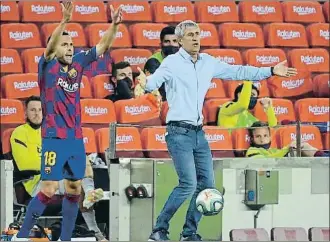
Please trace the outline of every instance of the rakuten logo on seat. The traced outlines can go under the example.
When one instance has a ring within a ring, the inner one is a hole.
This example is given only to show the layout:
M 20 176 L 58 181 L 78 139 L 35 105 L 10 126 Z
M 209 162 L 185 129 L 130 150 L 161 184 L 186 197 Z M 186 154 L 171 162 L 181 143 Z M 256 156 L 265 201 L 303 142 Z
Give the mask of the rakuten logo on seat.
M 165 138 L 165 134 L 155 134 L 155 139 L 157 142 L 166 143 Z
M 90 116 L 99 116 L 104 115 L 108 113 L 108 109 L 106 108 L 99 107 L 89 106 L 85 106 L 85 110 L 84 108 L 85 113 L 89 115 Z
M 311 65 L 316 64 L 324 63 L 324 57 L 320 56 L 301 56 L 301 62 L 307 65 Z
M 148 59 L 147 57 L 143 57 L 137 56 L 138 57 L 128 56 L 124 56 L 124 60 L 125 62 L 129 62 L 132 65 L 138 65 L 146 63 L 147 59 Z
M 224 62 L 230 64 L 235 64 L 236 62 L 234 57 L 228 56 L 219 56 L 217 57 L 216 57 L 219 61 Z
M 35 63 L 39 63 L 39 62 L 41 58 L 41 56 L 34 56 L 34 61 Z
M 311 113 L 316 116 L 321 115 L 323 115 L 329 113 L 329 106 L 318 106 L 314 105 L 316 106 L 309 106 L 308 109 L 309 113 Z
M 31 89 L 39 87 L 38 86 L 38 82 L 36 81 L 29 81 L 25 82 L 21 81 L 22 82 L 14 82 L 14 89 L 17 89 L 21 91 L 26 91 Z
M 226 140 L 225 139 L 224 135 L 222 134 L 205 134 L 205 137 L 208 142 L 211 143 L 222 141 Z
M 144 114 L 151 111 L 151 108 L 149 106 L 143 105 L 139 105 L 141 106 L 125 106 L 125 112 L 128 114 L 132 115 L 136 116 L 134 115 L 139 115 Z
M 298 88 L 304 84 L 305 80 L 306 79 L 301 78 L 303 79 L 293 80 L 286 80 L 282 81 L 281 85 L 283 89 L 284 88 L 285 88 L 289 90 L 293 89 Z
M 297 31 L 293 31 L 281 30 L 277 30 L 277 36 L 282 38 L 284 40 L 288 40 L 292 39 L 299 38 L 301 37 L 301 33 Z
M 116 34 L 116 38 L 123 38 L 123 33 L 120 31 L 119 30 Z M 102 38 L 106 32 L 107 31 L 99 30 L 99 37 L 101 37 Z
M 139 5 L 135 5 L 134 3 L 134 5 L 128 4 L 122 4 L 122 10 L 127 13 L 130 14 L 135 14 L 139 12 L 144 12 L 145 9 L 144 6 Z
M 314 7 L 310 7 L 306 6 L 305 7 L 301 6 L 293 6 L 293 12 L 298 14 L 299 15 L 307 15 L 314 14 L 316 13 L 316 9 Z
M 253 5 L 252 8 L 252 12 L 257 14 L 260 15 L 264 15 L 272 13 L 272 14 L 277 12 L 276 11 L 275 7 L 269 6 L 265 6 L 257 5 L 259 6 Z
M 215 82 L 211 82 L 209 89 L 212 89 L 217 88 L 217 84 Z
M 134 140 L 134 139 L 132 135 L 117 135 L 116 138 L 116 144 L 123 144 L 127 143 L 135 141 Z
M 310 140 L 315 140 L 315 135 L 313 134 L 308 133 L 305 133 L 301 134 L 301 140 L 302 142 L 306 142 Z M 295 141 L 296 139 L 296 135 L 295 133 L 291 133 L 290 135 L 291 139 L 291 141 Z
M 214 15 L 219 15 L 227 13 L 230 13 L 231 12 L 231 8 L 228 6 L 208 6 L 207 8 L 207 12 Z
M 98 13 L 100 12 L 99 7 L 95 6 L 88 6 L 80 5 L 76 5 L 75 7 L 75 11 L 83 15 Z
M 1 58 L 1 65 L 12 64 L 14 63 L 14 58 L 13 57 L 1 56 L 0 60 Z
M 211 31 L 204 31 L 202 29 L 200 35 L 201 39 L 208 38 L 212 37 L 212 35 Z
M 12 115 L 17 113 L 17 109 L 14 107 L 10 107 L 6 106 L 8 107 L 2 107 L 0 108 L 1 116 L 7 116 Z
M 287 114 L 288 114 L 288 108 L 286 107 L 278 106 L 274 106 L 274 111 L 276 115 Z
M 320 30 L 319 34 L 320 32 L 320 37 L 322 37 L 326 39 L 327 40 L 329 40 L 330 39 L 330 35 L 329 30 Z
M 88 144 L 89 142 L 89 141 L 88 137 L 83 137 L 83 140 L 84 144 Z
M 16 41 L 20 41 L 25 40 L 31 38 L 35 37 L 34 36 L 32 32 L 28 32 L 22 31 L 24 32 L 15 31 L 17 32 L 11 32 L 10 30 L 9 34 L 9 38 L 12 39 L 14 39 Z
M 1 13 L 10 12 L 11 11 L 11 7 L 10 6 L 1 4 Z
M 240 40 L 245 40 L 255 38 L 257 37 L 257 34 L 254 32 L 247 31 L 237 30 L 239 31 L 233 30 L 232 32 L 232 36 Z
M 270 55 L 269 56 L 263 55 L 259 56 L 258 54 L 256 57 L 256 62 L 257 62 L 263 65 L 269 65 L 273 64 L 278 63 L 280 62 L 280 58 L 278 56 L 274 56 Z
M 144 37 L 150 40 L 159 39 L 160 37 L 160 31 L 144 30 L 143 31 L 143 37 Z
M 38 5 L 31 5 L 31 12 L 33 12 L 40 15 L 43 14 L 48 14 L 56 11 L 55 6 L 51 6 L 45 5 L 46 6 Z
M 188 12 L 187 7 L 183 6 L 175 6 L 169 5 L 171 6 L 164 6 L 164 13 L 166 13 L 170 15 L 175 15 L 179 14 L 186 13 Z

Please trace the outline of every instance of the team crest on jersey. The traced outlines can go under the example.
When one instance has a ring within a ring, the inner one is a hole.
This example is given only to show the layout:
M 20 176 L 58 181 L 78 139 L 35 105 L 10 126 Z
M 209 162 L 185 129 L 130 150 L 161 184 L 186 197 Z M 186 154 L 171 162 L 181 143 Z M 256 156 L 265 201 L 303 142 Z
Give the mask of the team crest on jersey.
M 75 79 L 77 76 L 77 70 L 74 68 L 73 68 L 68 72 L 68 76 L 72 79 Z
M 46 174 L 50 174 L 51 172 L 51 167 L 45 167 L 45 172 Z

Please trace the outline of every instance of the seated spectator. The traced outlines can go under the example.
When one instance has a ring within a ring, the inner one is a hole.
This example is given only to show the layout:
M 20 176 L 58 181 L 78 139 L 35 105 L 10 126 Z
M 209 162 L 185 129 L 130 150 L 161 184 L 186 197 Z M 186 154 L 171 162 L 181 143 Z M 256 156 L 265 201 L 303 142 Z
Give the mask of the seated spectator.
M 20 178 L 30 179 L 22 183 L 27 193 L 33 198 L 41 190 L 40 183 L 41 153 L 41 134 L 42 114 L 41 101 L 39 97 L 35 96 L 31 96 L 25 101 L 26 111 L 26 123 L 17 127 L 13 132 L 10 139 L 11 148 L 14 161 L 17 167 L 18 171 L 15 171 Z M 93 172 L 90 162 L 86 159 L 87 164 L 86 168 L 85 177 L 82 181 L 82 186 L 86 195 L 82 205 L 85 209 L 82 209 L 82 214 L 89 229 L 94 231 L 98 240 L 106 240 L 97 226 L 95 218 L 95 211 L 91 209 L 92 205 L 103 197 L 103 189 L 94 189 Z M 59 190 L 57 194 L 64 195 L 64 182 L 63 180 L 59 182 Z
M 281 149 L 271 148 L 271 133 L 268 124 L 263 122 L 258 121 L 254 123 L 248 130 L 250 141 L 250 146 L 246 153 L 246 157 L 261 158 L 278 158 L 285 157 L 289 155 L 291 149 L 293 150 L 297 149 L 297 145 L 295 141 L 289 145 Z M 301 152 L 302 156 L 308 157 L 325 156 L 329 156 L 329 153 L 320 151 L 306 142 L 301 143 Z
M 161 50 L 153 54 L 145 64 L 144 69 L 145 74 L 148 75 L 153 74 L 160 65 L 163 60 L 169 55 L 174 54 L 179 50 L 179 46 L 177 37 L 175 34 L 175 27 L 173 26 L 165 26 L 167 27 L 163 28 L 160 34 L 160 44 Z M 160 94 L 162 97 L 162 101 L 166 101 L 165 83 L 164 85 L 164 82 L 161 87 L 159 89 Z
M 245 82 L 237 87 L 234 94 L 235 96 L 234 100 L 228 102 L 223 104 L 219 111 L 218 116 L 218 126 L 225 128 L 238 128 L 249 127 L 258 120 L 249 110 L 253 110 L 257 103 L 259 92 L 259 90 L 254 86 L 252 82 L 245 81 Z M 264 110 L 267 115 L 270 127 L 277 126 L 277 119 L 272 104 L 272 100 L 269 98 L 262 98 L 260 102 L 263 106 Z

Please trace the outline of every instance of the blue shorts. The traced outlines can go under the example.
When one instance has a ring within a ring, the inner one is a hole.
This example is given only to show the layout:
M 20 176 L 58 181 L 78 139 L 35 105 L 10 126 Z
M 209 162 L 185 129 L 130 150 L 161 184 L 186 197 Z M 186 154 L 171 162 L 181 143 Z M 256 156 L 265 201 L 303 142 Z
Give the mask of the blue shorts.
M 84 144 L 83 139 L 79 139 L 73 140 L 63 139 L 43 138 L 42 141 L 41 173 L 41 180 L 58 181 L 64 179 L 76 180 L 80 180 L 84 177 L 86 165 L 86 157 Z

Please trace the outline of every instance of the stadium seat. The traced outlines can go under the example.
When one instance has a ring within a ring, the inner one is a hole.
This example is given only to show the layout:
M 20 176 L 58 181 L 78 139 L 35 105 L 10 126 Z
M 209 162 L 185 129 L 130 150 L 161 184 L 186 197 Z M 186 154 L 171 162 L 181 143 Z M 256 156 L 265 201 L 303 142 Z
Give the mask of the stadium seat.
M 12 128 L 24 123 L 25 121 L 24 107 L 21 101 L 13 99 L 2 99 L 0 100 L 1 118 L 1 135 L 4 130 L 8 128 Z
M 217 123 L 218 116 L 218 112 L 222 104 L 223 104 L 229 101 L 231 99 L 225 98 L 223 99 L 213 99 L 205 101 L 203 108 L 203 112 L 204 118 L 208 125 L 216 125 Z
M 238 50 L 232 49 L 206 49 L 202 51 L 202 53 L 206 53 L 218 59 L 219 61 L 224 62 L 230 64 L 240 65 L 243 64 L 241 54 Z
M 12 23 L 8 24 L 2 24 L 1 27 L 1 47 L 4 48 L 32 48 L 41 47 L 40 35 L 39 32 L 38 27 L 34 24 L 29 23 L 25 24 L 19 23 Z
M 109 7 L 111 3 L 116 10 L 120 5 L 122 5 L 123 17 L 123 21 L 126 22 L 152 22 L 152 19 L 150 6 L 147 0 L 142 0 L 138 1 L 132 0 L 124 0 L 126 1 L 118 0 L 111 0 L 113 1 L 109 2 Z
M 109 123 L 114 122 L 116 122 L 116 118 L 115 109 L 113 104 L 110 100 L 100 99 L 83 99 L 79 102 L 81 102 L 81 119 L 82 125 L 86 127 L 90 127 L 95 129 L 101 127 L 108 127 Z
M 69 23 L 67 24 L 66 25 L 66 29 L 71 37 L 72 37 L 73 43 L 75 47 L 83 47 L 87 46 L 86 38 L 85 35 L 83 27 L 78 23 Z M 45 47 L 48 38 L 53 32 L 58 25 L 58 23 L 50 23 L 48 24 L 43 24 L 41 28 L 41 30 L 43 38 L 43 43 Z
M 305 49 L 294 49 L 288 52 L 288 58 L 290 65 L 300 70 L 308 71 L 313 72 L 329 72 L 329 64 L 330 66 L 329 57 L 329 53 L 326 49 L 320 48 L 307 48 Z
M 324 22 L 324 17 L 322 12 L 322 8 L 321 4 L 317 1 L 286 1 L 282 3 L 282 4 L 284 19 L 285 22 L 291 22 L 289 23 L 298 22 L 303 23 L 320 22 Z
M 326 1 L 323 5 L 323 10 L 325 18 L 328 23 L 330 22 L 330 6 L 329 1 Z
M 230 231 L 230 241 L 270 241 L 269 238 L 268 232 L 265 229 L 261 228 L 256 228 L 254 229 L 234 229 Z
M 132 37 L 134 46 L 139 48 L 140 47 L 159 47 L 160 43 L 160 33 L 163 28 L 167 26 L 168 25 L 157 23 L 137 23 L 130 26 L 130 30 Z
M 242 81 L 224 81 L 224 85 L 227 95 L 230 99 L 234 99 L 234 95 L 235 91 L 236 88 L 244 82 Z M 253 85 L 254 85 L 258 88 L 259 92 L 259 97 L 268 97 L 270 96 L 266 80 L 263 80 L 259 82 L 254 82 Z
M 297 119 L 301 121 L 302 122 L 328 122 L 329 120 L 329 99 L 327 98 L 308 98 L 304 99 L 296 100 L 295 104 L 295 108 Z
M 279 99 L 272 99 L 273 107 L 279 124 L 283 121 L 292 121 L 292 122 L 296 121 L 295 115 L 295 111 L 293 105 L 291 101 L 286 99 L 281 99 L 277 98 Z M 265 112 L 264 111 L 263 107 L 259 101 L 254 109 L 254 114 L 259 120 L 264 122 L 268 122 L 267 116 Z
M 92 23 L 99 22 L 107 22 L 108 20 L 106 11 L 106 7 L 103 1 L 75 1 L 74 4 L 74 10 L 73 12 L 71 21 L 74 22 L 94 22 Z
M 1 79 L 2 94 L 8 99 L 23 99 L 27 98 L 32 95 L 40 96 L 40 92 L 38 82 L 38 75 L 35 73 L 27 73 L 23 74 L 12 74 L 4 76 Z
M 260 26 L 256 24 L 250 23 L 224 23 L 219 26 L 220 42 L 222 46 L 229 47 L 247 47 L 251 48 L 252 47 L 257 48 L 264 47 L 264 38 L 262 30 Z
M 27 73 L 37 73 L 38 71 L 38 64 L 41 57 L 45 51 L 45 48 L 32 48 L 30 49 L 26 49 L 21 53 L 22 61 L 24 65 L 24 72 Z
M 117 127 L 116 132 L 116 157 L 129 157 L 142 158 L 143 156 L 141 141 L 140 134 L 138 129 L 134 127 Z M 109 148 L 109 143 L 110 139 L 109 134 L 109 128 L 102 128 L 95 131 L 98 153 L 103 154 L 103 159 L 105 151 Z
M 229 157 L 234 157 L 234 155 L 232 143 L 232 139 L 231 135 L 227 129 L 222 129 L 214 127 L 206 126 L 204 127 L 205 137 L 209 144 L 212 153 L 212 157 L 216 158 Z
M 276 1 L 240 1 L 238 6 L 239 8 L 240 21 L 245 22 L 251 23 L 252 22 L 259 23 L 282 22 L 283 22 L 283 17 L 282 10 L 280 2 Z
M 62 9 L 60 3 L 55 1 L 50 2 L 48 1 L 45 2 L 41 1 L 20 1 L 19 4 L 19 8 L 22 15 L 21 18 L 22 18 L 22 22 L 60 22 L 62 18 Z
M 329 235 L 330 231 L 329 227 L 313 227 L 308 230 L 308 236 L 310 241 L 329 241 Z
M 236 129 L 232 130 L 232 135 L 233 145 L 235 153 L 236 156 L 240 157 L 244 157 L 246 153 L 246 152 L 250 146 L 250 138 L 248 133 L 248 129 L 244 128 L 238 128 L 240 129 Z M 275 129 L 271 128 L 270 127 L 271 133 L 271 148 L 277 148 L 277 142 L 275 133 Z
M 17 50 L 13 49 L 9 49 L 1 48 L 0 51 L 1 61 L 1 65 L 0 72 L 3 73 L 22 73 L 23 71 L 21 59 L 19 55 Z
M 103 23 L 99 23 L 97 24 L 92 24 L 85 28 L 86 32 L 85 30 L 87 36 L 88 42 L 90 47 L 96 46 L 105 33 L 109 28 L 111 24 Z M 130 48 L 132 47 L 131 38 L 129 32 L 125 24 L 120 24 L 118 28 L 118 33 L 117 31 L 116 37 L 111 47 L 112 48 Z
M 306 230 L 303 228 L 296 227 L 298 228 L 290 227 L 277 227 L 271 229 L 271 240 L 274 241 L 308 241 L 308 238 Z
M 330 75 L 329 73 L 327 74 L 321 74 L 314 76 L 313 81 L 313 87 L 314 95 L 317 97 L 330 97 Z
M 208 90 L 206 94 L 205 100 L 217 98 L 226 98 L 226 95 L 222 80 L 218 79 L 213 79 L 211 83 L 210 88 Z
M 194 8 L 193 4 L 189 1 L 184 0 L 186 1 L 155 1 L 151 2 L 151 8 L 154 22 L 157 23 L 175 23 L 183 21 L 188 19 L 194 21 L 195 19 Z
M 19 22 L 20 18 L 19 10 L 16 1 L 1 1 L 1 22 Z
M 4 155 L 5 159 L 12 159 L 11 150 L 10 138 L 12 133 L 14 130 L 14 128 L 8 128 L 2 132 L 1 139 L 2 147 L 2 151 Z
M 168 102 L 166 101 L 162 103 L 162 105 L 160 115 L 161 123 L 162 125 L 166 125 L 166 121 L 167 113 L 169 108 L 168 106 Z
M 227 1 L 228 2 L 218 2 L 214 1 L 210 0 L 212 1 L 196 1 L 195 4 L 195 13 L 197 22 L 202 23 L 211 23 L 232 22 L 238 22 L 239 20 L 237 8 L 235 3 Z
M 218 47 L 220 46 L 218 33 L 216 28 L 214 24 L 210 23 L 201 23 L 200 22 L 199 27 L 201 31 L 200 35 L 201 39 L 200 45 L 201 43 L 201 47 Z
M 161 125 L 160 117 L 160 110 L 158 109 L 156 101 L 152 94 L 147 94 L 140 97 L 132 99 L 122 100 L 115 102 L 115 107 L 117 119 L 118 123 L 127 124 L 155 125 Z
M 83 139 L 83 140 L 85 147 L 85 153 L 89 154 L 92 153 L 97 153 L 96 141 L 95 134 L 94 130 L 92 128 L 82 127 Z
M 272 47 L 308 47 L 308 43 L 306 33 L 305 27 L 304 26 L 300 24 L 288 23 L 272 23 L 264 26 L 264 30 L 265 42 L 267 46 Z
M 327 132 L 322 134 L 323 147 L 324 149 L 329 151 L 330 149 L 330 132 Z
M 280 62 L 286 60 L 286 56 L 285 52 L 281 49 L 271 48 L 265 48 L 259 49 L 261 48 L 257 48 L 255 49 L 249 49 L 243 52 L 243 55 L 244 63 L 251 66 L 264 67 L 274 66 Z
M 92 98 L 92 93 L 90 81 L 89 82 L 88 77 L 83 75 L 82 78 L 80 88 L 80 94 L 81 98 Z
M 167 150 L 167 144 L 166 146 L 165 136 L 166 128 L 164 127 L 149 127 L 147 128 L 143 128 L 141 132 L 141 139 L 142 147 L 147 158 L 170 158 L 170 156 Z
M 117 63 L 121 61 L 125 61 L 129 62 L 133 69 L 133 71 L 134 71 L 138 70 L 135 68 L 139 67 L 143 70 L 144 65 L 148 59 L 152 54 L 150 50 L 144 49 L 132 49 L 129 48 L 125 49 L 116 49 L 111 51 L 111 55 L 114 61 L 114 63 Z
M 315 47 L 329 47 L 329 24 L 325 23 L 315 23 L 310 25 L 306 28 L 306 29 L 309 42 L 310 46 Z
M 93 77 L 91 81 L 92 85 L 92 89 L 94 98 L 97 98 L 102 99 L 109 95 L 113 94 L 114 90 L 114 88 L 110 81 L 111 76 L 109 75 L 98 75 L 94 77 Z
M 286 78 L 277 76 L 273 76 L 268 79 L 268 87 L 270 91 L 272 97 L 279 98 L 283 98 L 298 97 L 302 95 L 308 95 L 312 93 L 313 89 L 313 84 L 311 80 L 310 73 L 305 71 L 301 71 L 299 70 L 298 74 L 295 76 Z
M 314 147 L 320 150 L 324 149 L 323 148 L 321 136 L 319 129 L 317 127 L 309 125 L 302 125 L 301 128 L 301 142 L 307 142 Z M 276 136 L 278 148 L 283 148 L 283 147 L 288 145 L 292 142 L 297 140 L 296 133 L 296 126 L 284 126 L 286 127 L 281 127 L 277 129 L 276 134 Z

